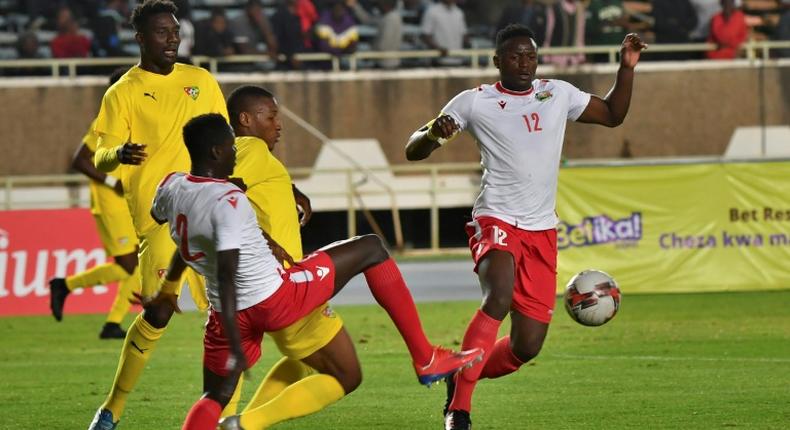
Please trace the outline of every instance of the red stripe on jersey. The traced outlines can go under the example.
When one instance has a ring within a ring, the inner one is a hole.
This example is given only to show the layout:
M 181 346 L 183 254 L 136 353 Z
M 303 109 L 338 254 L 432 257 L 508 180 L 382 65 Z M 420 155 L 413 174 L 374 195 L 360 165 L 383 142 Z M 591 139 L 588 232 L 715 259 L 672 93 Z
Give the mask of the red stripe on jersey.
M 187 180 L 191 182 L 200 183 L 210 182 L 219 183 L 227 183 L 228 181 L 224 179 L 211 178 L 209 177 L 195 176 L 189 173 L 186 177 Z
M 171 172 L 163 178 L 157 187 L 157 189 L 162 187 L 170 178 L 178 172 Z
M 534 87 L 531 87 L 529 90 L 520 92 L 514 91 L 507 89 L 501 85 L 501 81 L 500 83 L 499 81 L 495 83 L 495 87 L 499 92 L 510 95 L 519 96 L 525 96 L 529 95 L 534 92 Z

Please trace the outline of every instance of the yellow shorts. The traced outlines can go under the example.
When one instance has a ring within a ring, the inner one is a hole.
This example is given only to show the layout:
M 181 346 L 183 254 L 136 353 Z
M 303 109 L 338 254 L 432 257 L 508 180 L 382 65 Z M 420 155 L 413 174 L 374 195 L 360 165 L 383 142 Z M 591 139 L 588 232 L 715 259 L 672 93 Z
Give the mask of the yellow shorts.
M 152 296 L 158 292 L 160 278 L 165 275 L 176 247 L 170 236 L 168 226 L 164 224 L 156 227 L 141 238 L 139 252 L 140 273 L 142 284 L 142 296 Z M 199 310 L 206 310 L 208 306 L 208 300 L 206 295 L 205 280 L 202 276 L 195 272 L 191 268 L 187 268 L 182 281 L 188 284 L 194 302 Z
M 268 333 L 284 356 L 297 360 L 307 357 L 327 345 L 337 334 L 343 326 L 342 318 L 330 307 L 328 303 L 324 303 L 307 315 L 284 329 Z
M 94 217 L 101 241 L 109 256 L 119 256 L 136 252 L 138 241 L 131 217 L 128 212 L 118 211 L 120 212 L 94 214 Z

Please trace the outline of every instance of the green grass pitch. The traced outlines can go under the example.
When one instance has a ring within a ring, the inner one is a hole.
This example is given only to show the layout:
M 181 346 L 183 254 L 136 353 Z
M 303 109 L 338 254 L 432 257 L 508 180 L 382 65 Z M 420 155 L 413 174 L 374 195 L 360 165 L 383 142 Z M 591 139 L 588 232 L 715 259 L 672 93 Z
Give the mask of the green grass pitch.
M 476 392 L 472 417 L 475 429 L 790 429 L 790 291 L 772 292 L 662 295 L 625 295 L 620 314 L 604 327 L 588 328 L 573 323 L 558 303 L 556 317 L 541 355 L 518 372 L 501 379 L 481 381 Z M 105 395 L 114 374 L 121 341 L 98 341 L 97 334 L 104 317 L 67 315 L 61 324 L 48 317 L 0 318 L 0 429 L 85 429 Z M 443 384 L 429 390 L 417 384 L 405 347 L 385 313 L 376 306 L 337 307 L 356 343 L 365 378 L 358 390 L 321 413 L 277 426 L 281 429 L 442 429 Z M 201 394 L 202 314 L 188 313 L 174 318 L 129 401 L 119 429 L 178 429 L 190 405 Z M 457 348 L 476 302 L 419 304 L 425 328 L 431 339 Z M 244 395 L 247 399 L 267 369 L 279 356 L 270 339 L 264 340 L 264 356 L 253 371 L 254 379 L 246 383 Z

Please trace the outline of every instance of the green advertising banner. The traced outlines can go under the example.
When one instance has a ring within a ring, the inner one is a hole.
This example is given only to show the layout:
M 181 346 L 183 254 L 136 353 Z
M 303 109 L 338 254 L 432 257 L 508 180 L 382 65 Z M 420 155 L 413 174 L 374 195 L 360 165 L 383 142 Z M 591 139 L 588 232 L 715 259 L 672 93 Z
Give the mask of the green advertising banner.
M 561 221 L 558 226 L 559 265 L 558 270 L 558 290 L 563 290 L 566 282 L 577 272 L 590 268 L 602 270 L 613 276 L 625 292 L 675 292 L 790 289 L 790 161 L 730 163 L 605 167 L 570 167 L 561 169 L 557 209 Z

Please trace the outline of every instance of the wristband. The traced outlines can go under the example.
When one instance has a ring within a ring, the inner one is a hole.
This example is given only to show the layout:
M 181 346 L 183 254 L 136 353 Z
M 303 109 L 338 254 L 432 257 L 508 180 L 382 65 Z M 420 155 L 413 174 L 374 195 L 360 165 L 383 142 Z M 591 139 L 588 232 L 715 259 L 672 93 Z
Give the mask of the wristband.
M 160 282 L 160 292 L 178 295 L 180 292 L 180 286 L 181 284 L 180 280 L 172 281 L 165 278 L 167 277 L 163 277 Z
M 106 175 L 104 179 L 104 184 L 111 188 L 114 188 L 118 182 L 118 178 L 114 177 L 110 175 Z

